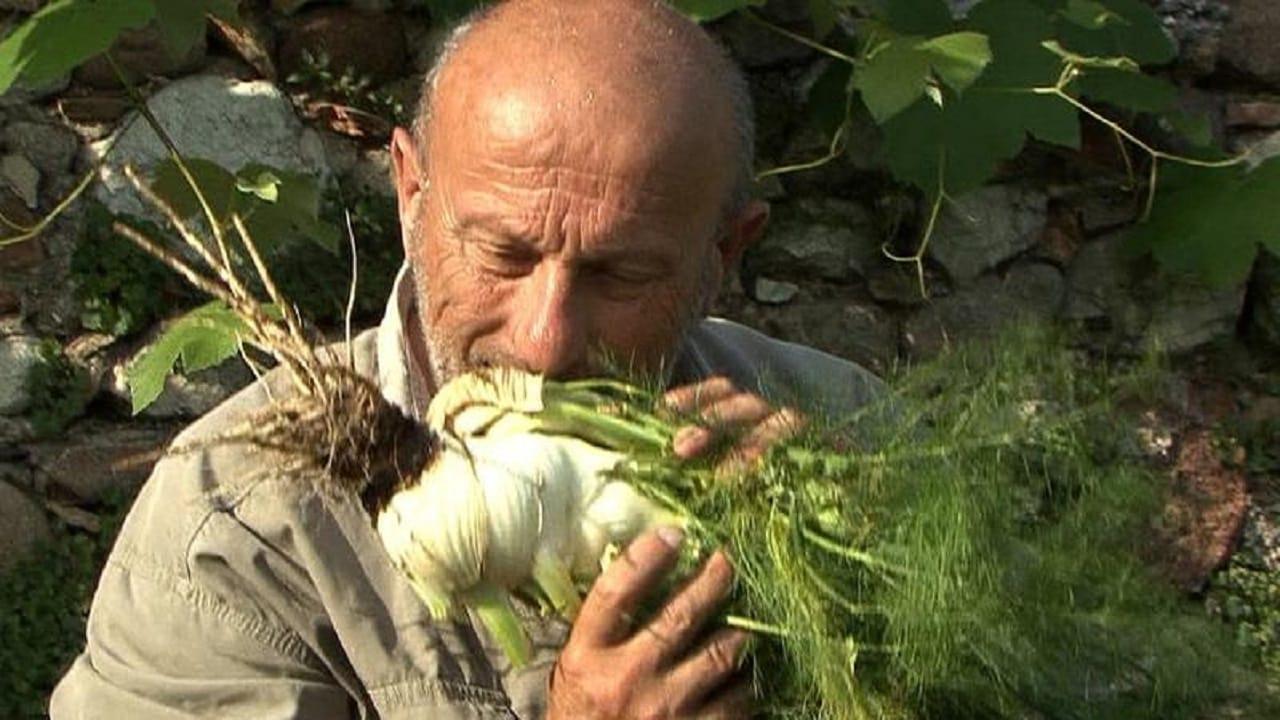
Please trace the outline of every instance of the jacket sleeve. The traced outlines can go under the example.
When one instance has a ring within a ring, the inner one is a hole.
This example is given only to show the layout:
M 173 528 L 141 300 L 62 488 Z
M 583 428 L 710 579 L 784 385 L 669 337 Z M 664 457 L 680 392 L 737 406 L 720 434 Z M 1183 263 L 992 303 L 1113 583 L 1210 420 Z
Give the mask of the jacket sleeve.
M 165 718 L 346 719 L 356 714 L 353 698 L 295 626 L 296 620 L 278 609 L 301 602 L 307 585 L 303 574 L 282 583 L 286 563 L 265 539 L 237 523 L 212 492 L 200 470 L 204 457 L 171 456 L 161 460 L 131 509 L 100 578 L 87 621 L 86 645 L 53 692 L 49 710 L 53 720 L 88 718 L 145 720 Z
M 50 714 L 54 720 L 81 718 L 129 718 L 138 720 L 204 717 L 235 718 L 312 718 L 324 720 L 353 717 L 351 697 L 332 680 L 297 637 L 183 580 L 128 554 L 127 549 L 118 548 L 102 574 L 89 619 L 86 646 L 52 694 Z
M 252 602 L 239 603 L 227 590 L 239 581 L 232 561 L 222 570 L 228 581 L 217 593 L 152 553 L 139 551 L 138 537 L 162 538 L 182 514 L 164 500 L 154 483 L 148 483 L 101 575 L 88 620 L 86 646 L 52 694 L 49 713 L 53 720 L 125 718 L 143 720 L 173 717 L 253 717 L 264 720 L 297 717 L 324 720 L 352 717 L 352 701 L 298 636 L 255 609 Z M 251 579 L 243 578 L 246 594 L 253 592 Z

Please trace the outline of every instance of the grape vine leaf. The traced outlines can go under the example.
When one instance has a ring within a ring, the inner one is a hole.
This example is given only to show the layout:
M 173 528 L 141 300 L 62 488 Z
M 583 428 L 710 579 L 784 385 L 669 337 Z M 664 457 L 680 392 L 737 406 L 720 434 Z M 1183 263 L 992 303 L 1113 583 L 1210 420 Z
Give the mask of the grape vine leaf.
M 928 54 L 918 49 L 919 39 L 912 37 L 899 37 L 886 42 L 868 57 L 864 66 L 855 73 L 854 85 L 860 93 L 864 103 L 878 123 L 883 123 L 913 104 L 924 94 L 930 71 L 930 59 Z
M 958 94 L 974 83 L 992 58 L 986 36 L 972 31 L 948 34 L 925 40 L 909 36 L 897 37 L 887 41 L 873 51 L 855 75 L 855 86 L 861 94 L 864 103 L 877 122 L 882 124 L 921 98 L 934 84 L 934 77 L 950 86 Z
M 961 93 L 975 82 L 993 58 L 987 36 L 974 32 L 956 32 L 927 40 L 920 44 L 918 48 L 928 54 L 931 68 L 938 77 L 958 93 Z
M 1178 94 L 1177 89 L 1168 81 L 1136 71 L 1107 68 L 1088 69 L 1072 83 L 1073 88 L 1086 98 L 1141 112 L 1158 113 L 1171 112 L 1176 106 Z
M 951 30 L 954 22 L 947 0 L 889 0 L 886 4 L 885 20 L 892 30 L 902 35 L 934 36 L 944 34 Z
M 248 164 L 234 174 L 211 161 L 200 158 L 188 158 L 184 161 L 222 226 L 231 232 L 231 214 L 240 214 L 255 241 L 264 252 L 294 238 L 309 240 L 331 253 L 338 252 L 341 235 L 337 228 L 320 219 L 320 189 L 314 177 L 257 164 Z M 202 212 L 199 202 L 174 160 L 167 160 L 156 168 L 151 188 L 175 209 L 180 217 L 187 218 Z
M 0 42 L 0 95 L 20 80 L 31 87 L 50 83 L 90 58 L 108 49 L 122 31 L 145 25 L 154 16 L 155 6 L 148 0 L 56 0 L 34 14 Z
M 166 50 L 172 59 L 181 59 L 206 31 L 206 16 L 212 15 L 224 20 L 235 21 L 238 17 L 238 0 L 152 0 L 155 4 L 155 20 Z
M 1072 7 L 1079 7 L 1079 2 L 1069 2 L 1055 13 L 1057 35 L 1065 47 L 1080 55 L 1095 57 L 1127 57 L 1142 65 L 1157 65 L 1171 62 L 1176 57 L 1176 47 L 1153 9 L 1140 0 L 1095 0 L 1106 12 L 1106 20 L 1096 27 L 1087 27 L 1078 22 L 1078 14 Z
M 1163 266 L 1176 271 L 1195 274 L 1212 286 L 1224 287 L 1243 282 L 1248 276 L 1260 246 L 1280 255 L 1280 214 L 1274 210 L 1280 205 L 1280 155 L 1263 162 L 1251 170 L 1245 167 L 1206 168 L 1170 163 L 1164 163 L 1150 218 L 1132 228 L 1125 240 L 1126 251 L 1136 254 L 1151 253 Z
M 197 308 L 170 324 L 158 339 L 144 350 L 130 365 L 126 374 L 131 397 L 132 411 L 135 416 L 156 400 L 163 390 L 167 375 L 176 370 L 180 361 L 183 373 L 192 373 L 221 363 L 238 352 L 241 337 L 246 331 L 245 323 L 220 301 L 213 301 Z
M 894 176 L 932 195 L 939 191 L 939 182 L 954 196 L 981 186 L 995 174 L 999 163 L 1018 154 L 1029 136 L 1051 143 L 1078 149 L 1080 141 L 1079 121 L 1075 110 L 1059 97 L 1031 92 L 1029 88 L 1053 85 L 1062 67 L 1060 59 L 1041 44 L 1054 31 L 1050 14 L 1030 0 L 985 0 L 971 10 L 964 24 L 970 31 L 987 36 L 993 60 L 965 93 L 939 106 L 929 102 L 918 102 L 883 124 L 887 162 Z
M 672 0 L 672 4 L 677 10 L 691 19 L 698 22 L 707 22 L 718 19 L 735 11 L 750 7 L 764 6 L 765 0 Z

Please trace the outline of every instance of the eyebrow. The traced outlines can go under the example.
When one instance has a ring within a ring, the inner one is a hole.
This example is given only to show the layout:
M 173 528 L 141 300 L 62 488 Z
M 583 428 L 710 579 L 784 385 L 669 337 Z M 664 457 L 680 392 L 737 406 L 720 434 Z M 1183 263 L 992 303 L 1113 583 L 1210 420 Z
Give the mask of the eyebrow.
M 513 223 L 504 216 L 494 213 L 481 213 L 459 218 L 453 225 L 455 231 L 460 233 L 477 232 L 486 236 L 490 239 L 529 249 L 538 249 L 541 243 L 530 233 L 523 232 Z M 588 266 L 598 266 L 622 260 L 655 266 L 661 269 L 669 269 L 673 263 L 673 259 L 662 253 L 647 247 L 636 247 L 637 243 L 628 243 L 625 247 L 606 249 L 589 253 L 580 259 L 581 264 Z

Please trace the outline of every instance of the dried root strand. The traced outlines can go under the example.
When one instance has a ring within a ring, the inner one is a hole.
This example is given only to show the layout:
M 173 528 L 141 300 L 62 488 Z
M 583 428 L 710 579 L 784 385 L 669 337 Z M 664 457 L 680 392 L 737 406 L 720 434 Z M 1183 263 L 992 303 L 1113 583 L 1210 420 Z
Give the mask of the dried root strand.
M 278 471 L 292 476 L 317 478 L 322 490 L 359 496 L 372 517 L 404 482 L 416 478 L 436 450 L 437 438 L 426 428 L 384 399 L 376 383 L 335 359 L 324 360 L 306 333 L 297 311 L 278 288 L 243 218 L 233 214 L 230 219 L 238 238 L 272 304 L 279 309 L 279 320 L 249 289 L 239 275 L 221 228 L 214 227 L 216 254 L 172 206 L 150 189 L 130 166 L 124 172 L 143 198 L 162 213 L 199 260 L 191 260 L 125 223 L 117 222 L 113 229 L 171 268 L 195 287 L 221 301 L 246 325 L 246 335 L 240 341 L 270 354 L 286 368 L 298 393 L 277 399 L 232 430 L 173 450 L 181 454 L 229 444 L 244 444 L 280 454 Z

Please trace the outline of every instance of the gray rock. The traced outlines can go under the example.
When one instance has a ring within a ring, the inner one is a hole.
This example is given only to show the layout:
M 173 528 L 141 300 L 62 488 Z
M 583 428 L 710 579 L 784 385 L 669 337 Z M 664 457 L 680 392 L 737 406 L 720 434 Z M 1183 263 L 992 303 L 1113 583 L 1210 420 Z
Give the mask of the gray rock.
M 317 134 L 301 125 L 288 98 L 274 85 L 265 81 L 244 82 L 210 75 L 196 75 L 172 83 L 149 99 L 149 107 L 171 138 L 187 156 L 211 160 L 233 172 L 252 162 L 285 170 L 329 177 L 323 145 Z M 168 155 L 162 143 L 145 121 L 131 115 L 125 122 L 109 164 L 103 167 L 100 183 L 95 190 L 96 197 L 117 214 L 140 215 L 157 219 L 157 215 L 144 207 L 122 171 L 128 163 L 147 174 Z M 94 159 L 100 158 L 110 143 L 109 139 L 90 146 Z
M 994 276 L 981 277 L 977 282 L 953 295 L 936 299 L 908 319 L 904 326 L 905 343 L 912 356 L 918 358 L 932 357 L 945 349 L 965 342 L 989 339 L 1020 322 L 1038 323 L 1052 320 L 1062 307 L 1067 283 L 1056 267 L 1043 263 L 1028 263 L 1012 268 L 1004 280 Z
M 963 285 L 971 282 L 984 272 L 1034 246 L 1046 221 L 1047 197 L 1040 191 L 1009 185 L 993 185 L 968 193 L 945 205 L 929 247 L 929 254 L 942 265 L 957 284 Z
M 869 261 L 877 256 L 881 242 L 871 214 L 860 205 L 839 198 L 804 198 L 789 209 L 751 254 L 750 264 L 764 273 L 806 278 L 818 277 L 834 281 L 846 281 L 866 273 Z
M 1156 286 L 1155 297 L 1148 304 L 1153 310 L 1151 321 L 1145 332 L 1146 345 L 1155 345 L 1168 352 L 1179 353 L 1191 350 L 1234 333 L 1245 300 L 1245 285 L 1223 289 L 1209 288 L 1195 282 L 1186 280 L 1168 280 Z
M 40 342 L 37 338 L 23 335 L 17 335 L 0 338 L 0 415 L 18 415 L 26 410 L 31 400 L 27 385 L 29 372 L 40 360 L 39 350 Z
M 879 374 L 891 368 L 898 355 L 898 327 L 895 319 L 876 305 L 845 298 L 807 298 L 803 292 L 785 306 L 768 306 L 749 302 L 731 317 L 780 339 L 798 343 L 855 361 Z
M 37 444 L 30 447 L 31 461 L 35 468 L 37 486 L 46 490 L 52 487 L 71 494 L 80 502 L 97 502 L 113 490 L 132 491 L 143 483 L 177 431 L 177 425 L 150 425 L 133 421 L 126 424 L 112 424 L 95 421 L 77 424 L 69 437 L 57 441 Z
M 166 380 L 165 387 L 160 396 L 140 414 L 144 417 L 153 419 L 196 418 L 206 413 L 254 380 L 251 370 L 237 356 L 218 366 L 188 375 L 172 375 Z M 120 362 L 113 367 L 106 390 L 125 403 L 130 403 L 126 372 L 130 360 Z
M 1132 267 L 1120 254 L 1121 234 L 1113 234 L 1093 241 L 1083 247 L 1068 270 L 1068 294 L 1064 317 L 1071 320 L 1100 323 L 1112 334 L 1112 338 L 1133 349 L 1157 344 L 1166 351 L 1177 353 L 1192 349 L 1234 331 L 1244 300 L 1244 285 L 1222 289 L 1208 288 L 1192 279 L 1169 277 Z
M 26 555 L 40 541 L 48 539 L 50 535 L 49 523 L 42 509 L 21 491 L 5 482 L 0 481 L 0 572 L 7 570 Z
M 379 195 L 390 198 L 395 198 L 396 194 L 392 179 L 392 162 L 390 152 L 382 147 L 364 151 L 358 157 L 347 176 L 352 188 L 358 193 Z
M 1239 71 L 1280 88 L 1280 43 L 1275 42 L 1280 33 L 1280 5 L 1272 0 L 1235 0 L 1231 9 L 1231 18 L 1222 35 L 1221 50 L 1223 60 L 1230 66 Z
M 71 168 L 79 147 L 78 139 L 73 131 L 64 126 L 50 122 L 45 123 L 22 121 L 7 123 L 0 135 L 0 138 L 11 152 L 19 153 L 26 158 L 45 176 L 56 176 L 68 172 Z
M 785 304 L 795 298 L 799 291 L 799 287 L 793 283 L 782 281 L 775 281 L 760 276 L 756 281 L 752 295 L 756 301 L 764 304 L 775 305 Z
M 1258 341 L 1276 351 L 1280 351 L 1280 258 L 1264 250 L 1256 262 L 1252 283 L 1249 331 Z
M 40 172 L 28 159 L 18 154 L 7 154 L 0 158 L 0 180 L 9 188 L 26 204 L 28 208 L 35 209 L 39 203 L 39 196 Z
M 781 225 L 770 233 L 765 241 L 761 244 L 754 258 L 759 267 L 787 276 L 819 277 L 827 280 L 842 281 L 849 279 L 852 272 L 853 250 L 859 243 L 858 235 L 850 228 L 827 225 L 793 222 Z

